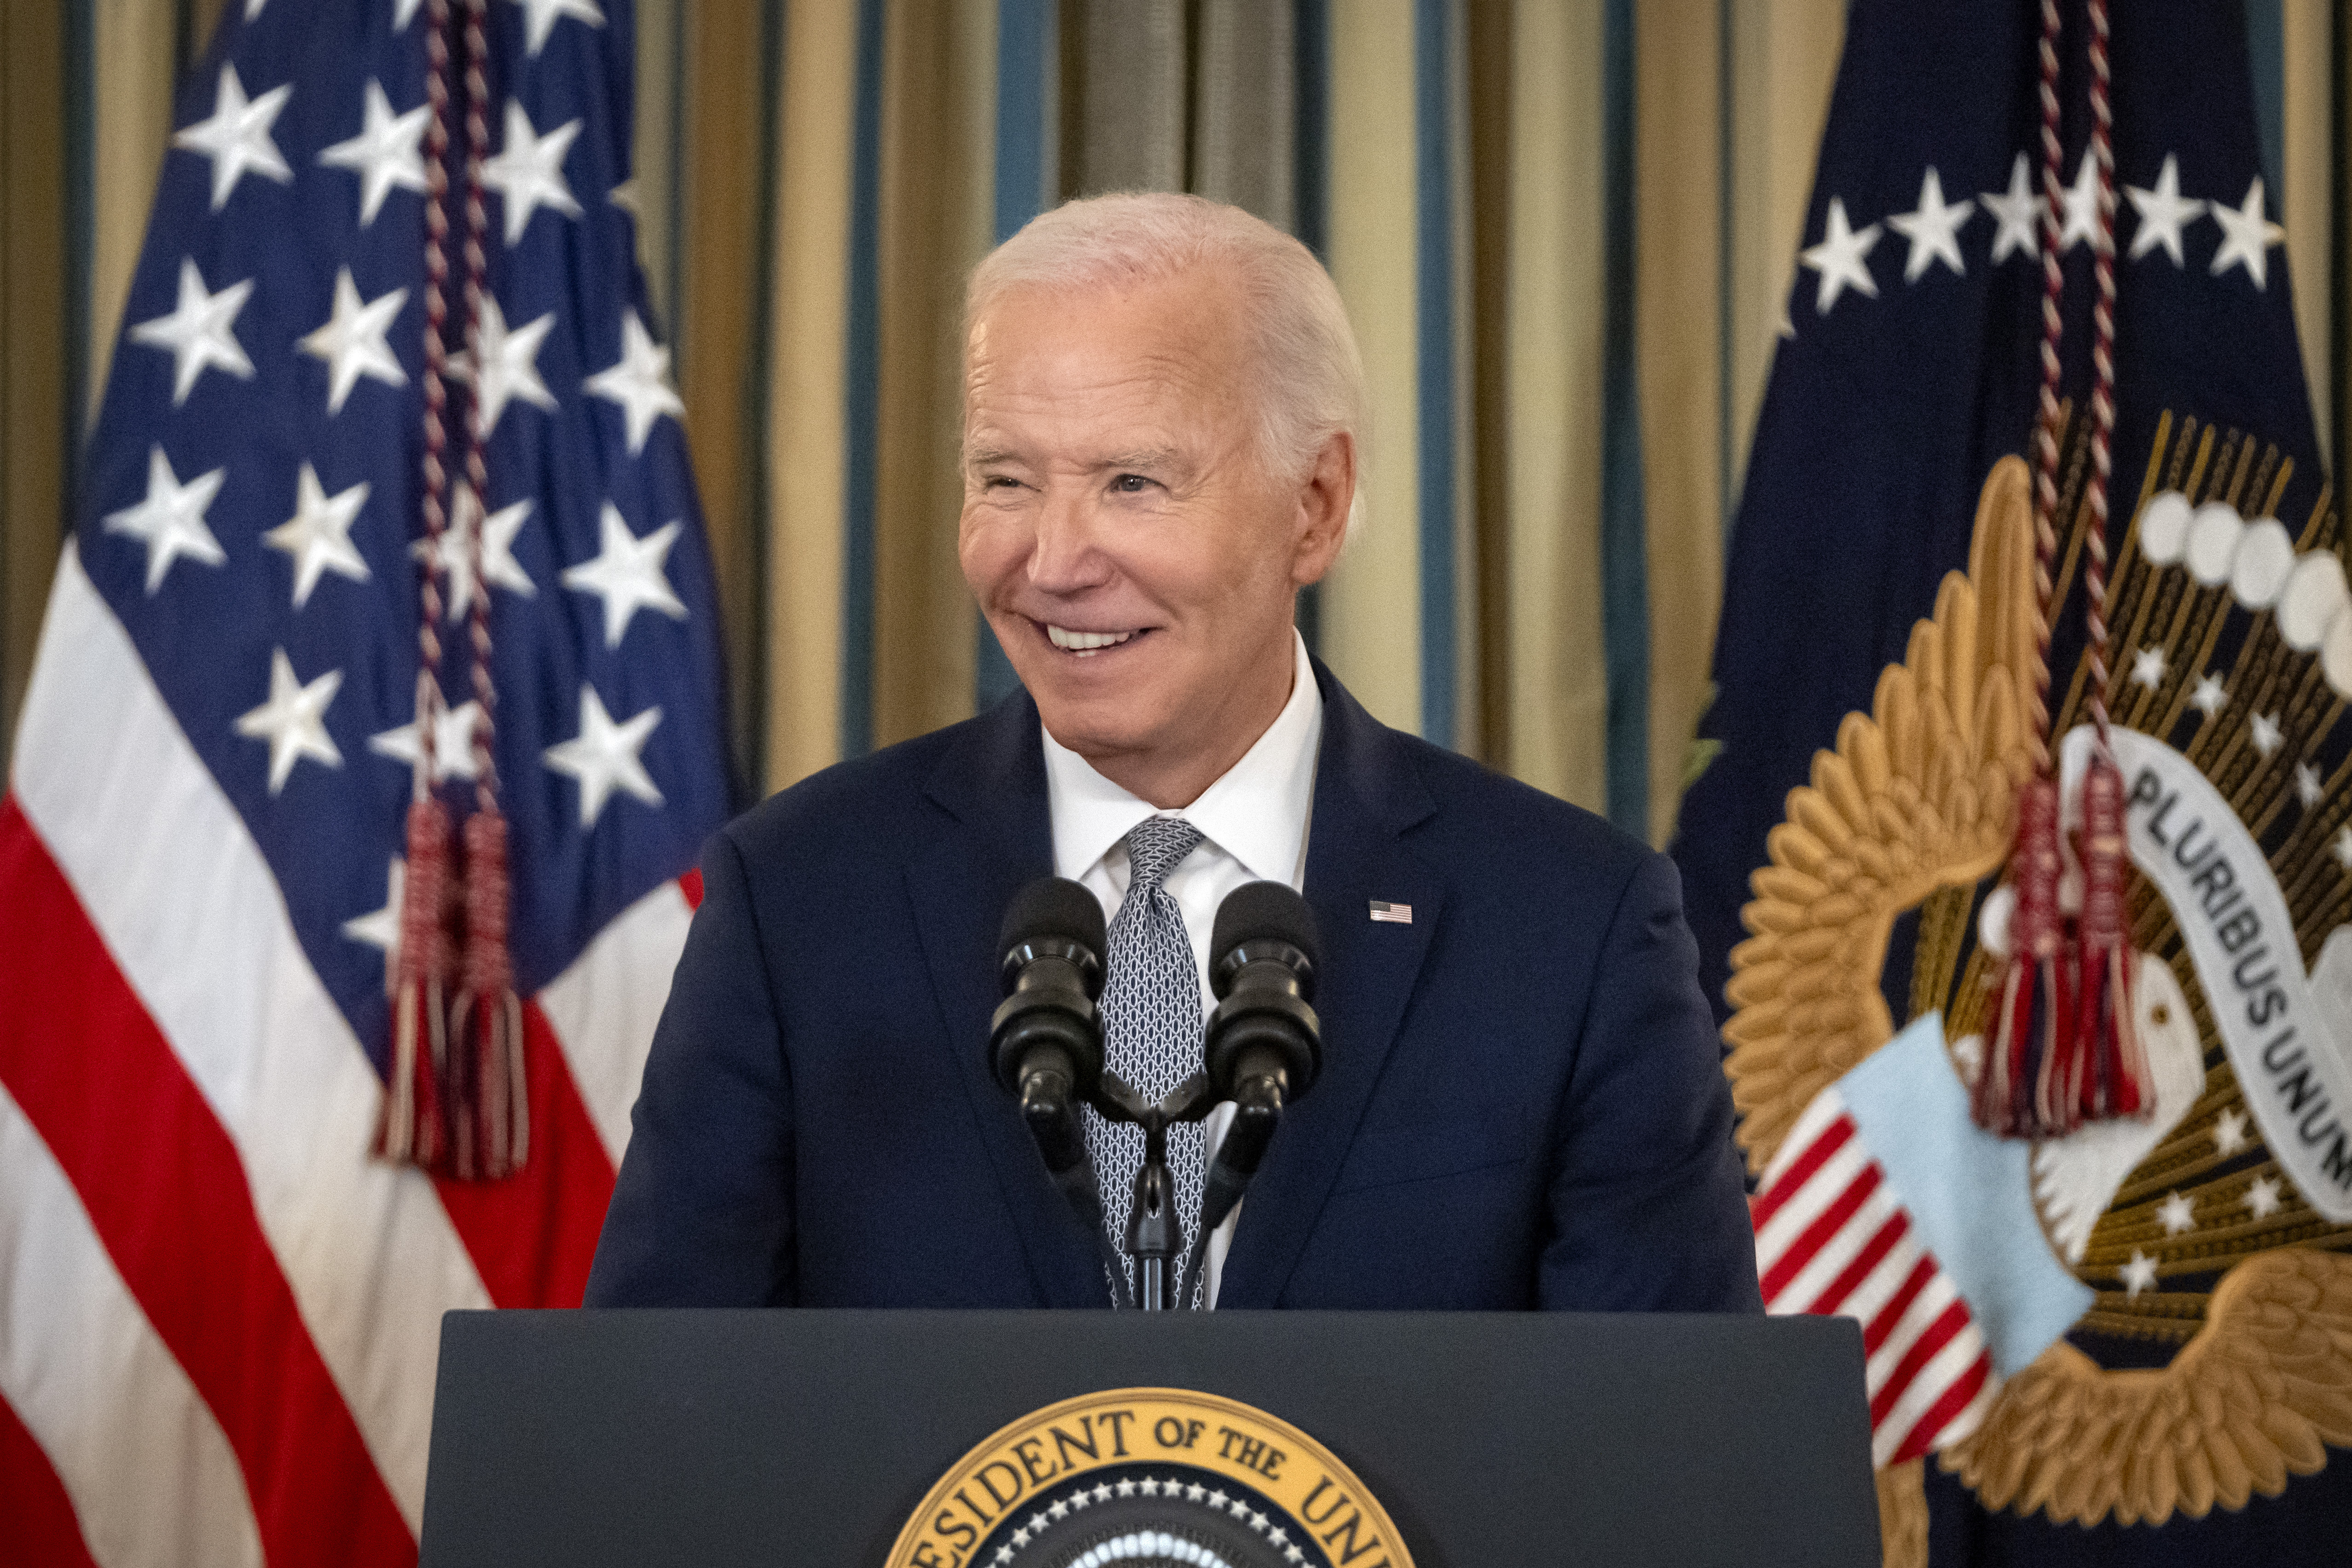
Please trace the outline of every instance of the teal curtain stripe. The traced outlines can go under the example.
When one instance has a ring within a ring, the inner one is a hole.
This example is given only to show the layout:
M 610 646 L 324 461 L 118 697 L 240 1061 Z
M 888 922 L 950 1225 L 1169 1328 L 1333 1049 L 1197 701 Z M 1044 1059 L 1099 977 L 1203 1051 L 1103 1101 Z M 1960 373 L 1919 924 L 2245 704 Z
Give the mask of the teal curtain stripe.
M 845 759 L 872 749 L 876 558 L 875 513 L 878 406 L 878 225 L 880 197 L 880 129 L 884 50 L 885 0 L 859 0 L 856 67 L 845 385 L 845 485 L 839 750 Z
M 1420 601 L 1421 728 L 1424 739 L 1453 748 L 1457 743 L 1456 721 L 1454 524 L 1455 479 L 1454 318 L 1454 314 L 1452 162 L 1452 42 L 1454 0 L 1415 0 L 1416 355 Z
M 1058 0 L 998 0 L 993 233 L 1000 245 L 1045 208 L 1053 167 L 1046 132 L 1057 99 Z M 986 711 L 1018 689 L 1020 680 L 984 616 L 976 621 L 975 711 Z
M 753 628 L 744 667 L 726 669 L 730 690 L 743 693 L 732 784 L 739 808 L 747 809 L 765 794 L 769 667 L 764 653 L 771 645 L 775 611 L 769 593 L 773 494 L 767 454 L 773 392 L 774 290 L 781 159 L 778 131 L 781 124 L 786 20 L 782 5 L 768 5 L 761 11 L 757 190 L 761 193 L 756 225 L 751 356 L 745 420 L 749 450 L 756 455 L 745 476 Z M 673 342 L 685 313 L 682 254 L 689 239 L 684 223 L 686 121 L 684 114 L 687 37 L 682 4 L 674 50 L 677 71 L 673 106 L 670 260 Z
M 1733 338 L 1734 219 L 1732 200 L 1734 57 L 1731 5 L 1727 2 L 1717 5 L 1717 416 L 1719 530 L 1722 559 L 1727 571 L 1738 497 L 1735 486 L 1734 458 L 1736 437 L 1733 407 Z
M 1650 662 L 1645 513 L 1635 342 L 1634 35 L 1633 0 L 1607 0 L 1603 58 L 1605 192 L 1603 453 L 1601 527 L 1604 646 L 1608 704 L 1606 785 L 1609 819 L 1620 829 L 1647 841 L 1649 808 L 1649 696 Z
M 1319 257 L 1328 261 L 1328 16 L 1326 0 L 1296 0 L 1294 16 L 1294 225 L 1297 237 Z M 1309 653 L 1320 654 L 1320 585 L 1310 584 L 1298 592 L 1294 617 Z
M 1045 208 L 1048 171 L 1047 127 L 1054 100 L 1053 76 L 1058 62 L 1058 0 L 999 0 L 998 13 L 995 138 L 994 238 L 1002 244 Z
M 86 420 L 90 391 L 91 271 L 94 255 L 94 53 L 95 7 L 72 4 L 66 12 L 66 170 L 65 390 L 63 514 L 58 520 L 60 539 L 72 529 L 79 515 Z
M 2282 213 L 2284 204 L 2284 81 L 2283 0 L 2246 0 L 2245 21 L 2267 208 L 2274 219 Z
M 1328 223 L 1328 10 L 1327 0 L 1294 0 L 1294 227 L 1297 237 L 1320 258 L 1327 258 Z
M 663 340 L 675 347 L 683 318 L 683 258 L 686 226 L 685 205 L 685 140 L 688 133 L 686 110 L 688 36 L 685 4 L 673 8 L 670 18 L 668 108 L 668 167 L 665 173 L 667 195 L 663 220 L 667 236 L 663 298 L 668 304 L 670 319 L 660 326 Z M 762 117 L 761 163 L 763 173 L 771 164 L 773 121 L 772 113 Z M 770 74 L 773 68 L 774 50 L 762 53 L 762 108 L 772 110 Z M 762 15 L 762 38 L 781 23 L 776 7 L 766 7 Z M 763 207 L 772 207 L 772 187 L 762 182 Z M 761 277 L 772 276 L 763 269 Z

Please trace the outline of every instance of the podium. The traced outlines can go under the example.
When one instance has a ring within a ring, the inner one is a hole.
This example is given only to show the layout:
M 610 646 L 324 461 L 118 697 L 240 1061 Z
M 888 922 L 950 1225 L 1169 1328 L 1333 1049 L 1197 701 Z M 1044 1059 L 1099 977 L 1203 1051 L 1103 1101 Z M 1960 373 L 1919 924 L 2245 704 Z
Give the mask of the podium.
M 1158 1561 L 1307 1568 L 1508 1568 L 1520 1564 L 1877 1564 L 1879 1551 L 1859 1328 L 1841 1319 L 1652 1315 L 1253 1312 L 1181 1313 L 647 1311 L 451 1312 L 445 1318 L 422 1538 L 422 1568 L 793 1564 L 998 1568 Z

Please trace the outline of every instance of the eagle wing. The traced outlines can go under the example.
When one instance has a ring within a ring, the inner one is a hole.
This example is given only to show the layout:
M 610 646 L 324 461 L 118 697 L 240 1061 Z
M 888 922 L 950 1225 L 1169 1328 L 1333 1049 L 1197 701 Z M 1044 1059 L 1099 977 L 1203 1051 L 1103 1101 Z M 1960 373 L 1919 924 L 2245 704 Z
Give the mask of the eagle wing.
M 1960 1476 L 1989 1509 L 2044 1510 L 2055 1522 L 2162 1522 L 2177 1511 L 2201 1518 L 2215 1506 L 2242 1509 L 2254 1492 L 2274 1497 L 2291 1474 L 2314 1474 L 2326 1463 L 2326 1447 L 2352 1441 L 2352 1260 L 2307 1249 L 2287 1248 L 2257 1254 L 2228 1271 L 2214 1292 L 2208 1325 L 2162 1370 L 2106 1371 L 2063 1340 L 2009 1381 L 1977 1433 L 1940 1456 L 1944 1468 Z
M 1768 837 L 1769 863 L 1755 872 L 1742 921 L 1751 935 L 1731 952 L 1728 1068 L 1750 1167 L 1759 1173 L 1813 1096 L 1894 1034 L 1879 983 L 1894 920 L 1939 888 L 1972 884 L 1997 869 L 2008 851 L 2015 791 L 2034 768 L 2038 745 L 2026 715 L 2038 653 L 2030 479 L 2023 460 L 2010 456 L 1995 465 L 1981 493 L 1968 572 L 1947 575 L 1932 617 L 1915 625 L 1905 662 L 1882 673 L 1870 715 L 1849 714 L 1832 749 L 1816 753 L 1810 783 L 1790 792 L 1785 819 Z

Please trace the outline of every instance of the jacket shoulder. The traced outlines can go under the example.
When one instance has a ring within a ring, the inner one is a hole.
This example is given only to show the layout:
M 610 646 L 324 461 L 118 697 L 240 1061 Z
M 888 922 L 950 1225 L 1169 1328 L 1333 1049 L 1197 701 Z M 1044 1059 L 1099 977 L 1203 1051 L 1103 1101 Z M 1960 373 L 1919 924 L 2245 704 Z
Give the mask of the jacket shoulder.
M 1508 865 L 1514 881 L 1530 872 L 1570 877 L 1585 888 L 1622 890 L 1657 852 L 1596 813 L 1415 737 L 1397 732 L 1398 742 L 1438 808 L 1421 831 L 1442 845 L 1448 862 L 1462 866 Z

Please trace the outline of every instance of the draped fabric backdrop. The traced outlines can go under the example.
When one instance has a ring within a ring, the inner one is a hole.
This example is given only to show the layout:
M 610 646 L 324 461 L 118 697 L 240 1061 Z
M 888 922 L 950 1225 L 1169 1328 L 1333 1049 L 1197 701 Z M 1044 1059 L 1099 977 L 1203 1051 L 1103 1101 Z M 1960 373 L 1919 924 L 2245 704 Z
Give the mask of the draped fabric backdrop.
M 1239 204 L 1297 233 L 1329 262 L 1356 323 L 1373 386 L 1366 532 L 1302 612 L 1312 643 L 1374 712 L 1662 840 L 1671 825 L 1706 688 L 1727 516 L 1788 289 L 1843 18 L 1838 0 L 641 0 L 635 204 L 661 332 L 671 343 L 720 582 L 735 751 L 745 800 L 844 758 L 964 717 L 1011 679 L 965 594 L 955 559 L 958 321 L 962 275 L 991 244 L 1063 196 L 1126 187 L 1184 188 Z M 11 730 L 70 501 L 79 438 L 97 401 L 171 124 L 175 75 L 201 51 L 224 0 L 29 0 L 0 8 L 0 654 Z M 2345 86 L 2352 42 L 2327 0 L 2252 0 L 2247 8 L 2268 167 L 2281 191 L 2302 336 L 2324 432 L 2345 430 Z

